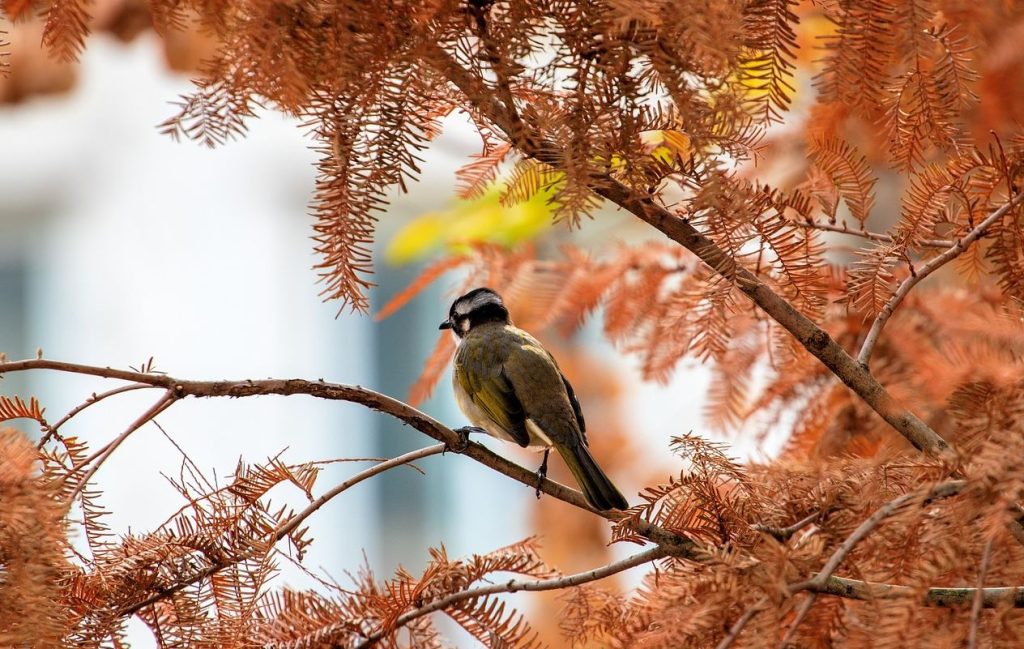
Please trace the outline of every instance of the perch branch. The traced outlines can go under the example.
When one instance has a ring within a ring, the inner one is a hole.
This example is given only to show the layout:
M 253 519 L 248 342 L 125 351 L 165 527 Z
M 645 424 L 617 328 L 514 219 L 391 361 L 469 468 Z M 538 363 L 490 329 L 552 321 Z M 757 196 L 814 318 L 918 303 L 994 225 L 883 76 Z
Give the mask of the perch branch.
M 648 194 L 634 191 L 607 174 L 594 174 L 589 185 L 596 194 L 628 211 L 692 252 L 716 272 L 735 281 L 738 288 L 765 312 L 795 337 L 799 343 L 820 361 L 915 447 L 934 457 L 949 452 L 949 446 L 935 431 L 894 399 L 866 368 L 852 357 L 824 331 L 688 222 L 655 202 Z M 518 135 L 510 115 L 485 87 L 438 45 L 429 52 L 430 62 L 462 92 L 483 116 L 504 132 L 523 154 L 555 168 L 561 168 L 562 156 L 558 148 L 535 133 Z
M 451 594 L 399 616 L 388 628 L 381 629 L 367 636 L 365 640 L 356 646 L 356 649 L 365 649 L 377 643 L 383 638 L 413 621 L 431 613 L 445 609 L 464 601 L 499 593 L 514 593 L 520 591 L 541 591 L 561 589 L 596 581 L 643 564 L 668 556 L 668 552 L 660 546 L 655 546 L 637 554 L 601 567 L 588 571 L 551 579 L 528 581 L 511 579 L 506 582 L 471 588 Z
M 883 328 L 894 312 L 909 292 L 922 280 L 961 254 L 973 243 L 984 235 L 988 228 L 1000 220 L 1024 198 L 1024 192 L 1011 198 L 1004 204 L 990 214 L 965 236 L 957 241 L 944 252 L 932 259 L 907 277 L 900 285 L 876 317 L 865 339 L 858 355 L 858 362 L 866 367 Z
M 192 397 L 247 397 L 261 395 L 306 395 L 324 399 L 352 402 L 389 415 L 448 446 L 449 450 L 466 456 L 533 489 L 539 484 L 534 472 L 504 458 L 480 444 L 466 441 L 456 433 L 433 418 L 401 401 L 375 391 L 359 386 L 295 379 L 242 380 L 234 381 L 198 381 L 182 380 L 163 374 L 151 374 L 105 367 L 100 367 L 43 359 L 30 359 L 0 364 L 0 374 L 29 370 L 52 370 L 148 384 L 169 390 L 175 398 Z M 694 559 L 702 556 L 701 548 L 693 540 L 644 521 L 638 521 L 636 528 L 637 533 L 669 550 L 671 554 Z M 599 512 L 591 507 L 579 491 L 546 478 L 540 481 L 540 491 L 560 500 L 613 521 L 620 519 L 623 515 L 614 511 Z

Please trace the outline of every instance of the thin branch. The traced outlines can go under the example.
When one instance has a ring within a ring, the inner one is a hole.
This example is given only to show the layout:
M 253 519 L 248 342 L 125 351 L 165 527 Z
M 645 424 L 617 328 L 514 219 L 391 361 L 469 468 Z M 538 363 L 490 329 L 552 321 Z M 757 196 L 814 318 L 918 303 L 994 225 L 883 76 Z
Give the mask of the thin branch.
M 324 493 L 301 511 L 280 524 L 271 534 L 265 547 L 269 549 L 296 529 L 310 516 L 330 500 L 346 490 L 359 483 L 392 468 L 405 465 L 428 456 L 443 453 L 447 448 L 445 444 L 439 444 L 412 451 L 380 463 L 360 472 Z M 191 585 L 209 577 L 230 566 L 255 557 L 260 552 L 260 544 L 254 544 L 254 548 L 246 553 L 218 561 L 191 576 L 165 588 L 145 599 L 117 611 L 116 617 L 129 615 L 162 600 Z
M 417 619 L 434 612 L 442 610 L 464 601 L 499 593 L 514 593 L 520 591 L 541 591 L 563 589 L 599 580 L 652 561 L 668 556 L 667 551 L 658 545 L 637 554 L 601 567 L 588 571 L 551 579 L 528 581 L 513 579 L 502 583 L 466 589 L 446 596 L 399 616 L 390 626 L 370 634 L 354 649 L 365 649 L 375 644 L 388 635 Z
M 818 596 L 818 592 L 810 592 L 801 604 L 793 621 L 788 628 L 786 633 L 780 643 L 778 644 L 777 649 L 785 649 L 789 644 L 795 634 L 798 627 L 810 611 Z
M 985 544 L 980 564 L 976 590 L 972 605 L 970 624 L 970 629 L 968 638 L 967 649 L 975 649 L 977 645 L 977 636 L 983 600 L 983 589 L 985 577 L 988 569 L 993 543 L 991 537 Z
M 858 362 L 866 367 L 883 328 L 908 293 L 922 280 L 961 254 L 974 242 L 983 236 L 988 228 L 1000 220 L 1024 198 L 1024 193 L 1016 195 L 990 214 L 970 232 L 941 254 L 932 259 L 920 268 L 911 273 L 900 285 L 876 317 L 864 341 L 858 356 Z
M 69 495 L 68 500 L 69 505 L 86 486 L 88 482 L 115 450 L 133 433 L 169 407 L 177 398 L 172 391 L 168 390 L 155 404 L 148 409 L 123 432 L 113 440 L 80 463 L 75 469 L 79 470 L 84 467 L 89 467 L 78 481 Z
M 715 649 L 728 649 L 733 644 L 747 624 L 760 612 L 764 610 L 764 606 L 767 602 L 766 596 L 749 608 L 744 613 L 730 628 L 725 637 L 717 644 Z
M 761 524 L 756 524 L 751 527 L 756 531 L 766 533 L 771 535 L 781 542 L 785 542 L 797 532 L 818 520 L 824 513 L 822 509 L 811 514 L 791 525 L 787 527 L 778 527 Z
M 116 388 L 99 394 L 93 393 L 84 403 L 80 404 L 71 410 L 63 417 L 53 425 L 49 429 L 36 445 L 37 450 L 41 450 L 52 436 L 57 433 L 60 427 L 67 423 L 70 419 L 89 407 L 109 397 L 119 394 L 139 389 L 146 389 L 155 387 L 149 384 L 137 383 Z
M 819 360 L 916 448 L 934 456 L 950 453 L 950 447 L 933 429 L 895 400 L 868 370 L 854 359 L 829 335 L 707 237 L 682 218 L 654 202 L 650 195 L 633 190 L 606 173 L 594 173 L 589 184 L 593 192 L 635 215 L 690 251 L 716 272 L 735 281 L 738 288 L 766 313 L 793 335 L 800 344 Z M 463 68 L 441 47 L 427 44 L 429 61 L 463 92 L 480 113 L 511 138 L 517 131 L 509 114 L 478 80 Z M 543 140 L 539 132 L 515 140 L 523 153 L 557 169 L 563 166 L 562 153 L 556 146 Z
M 850 229 L 845 224 L 841 226 L 832 224 L 815 222 L 800 221 L 795 223 L 800 227 L 857 236 L 870 240 L 888 243 L 892 243 L 894 238 L 890 235 L 862 230 Z M 954 241 L 943 239 L 925 239 L 920 242 L 922 246 L 946 249 L 956 244 Z

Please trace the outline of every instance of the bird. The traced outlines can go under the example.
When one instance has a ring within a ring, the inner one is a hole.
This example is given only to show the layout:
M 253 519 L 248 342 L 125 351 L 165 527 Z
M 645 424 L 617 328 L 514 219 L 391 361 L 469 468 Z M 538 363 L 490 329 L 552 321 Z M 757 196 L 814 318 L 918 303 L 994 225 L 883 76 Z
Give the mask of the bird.
M 540 481 L 546 476 L 548 456 L 552 447 L 557 451 L 574 476 L 589 504 L 598 511 L 629 508 L 627 501 L 596 462 L 588 447 L 584 417 L 576 394 L 552 355 L 529 333 L 514 326 L 500 296 L 489 288 L 479 287 L 457 298 L 450 307 L 448 318 L 440 324 L 439 330 L 451 330 L 457 342 L 453 365 L 453 386 L 457 405 L 474 426 L 459 430 L 465 434 L 482 430 L 494 437 L 526 447 L 544 449 L 544 459 L 538 471 L 538 498 Z

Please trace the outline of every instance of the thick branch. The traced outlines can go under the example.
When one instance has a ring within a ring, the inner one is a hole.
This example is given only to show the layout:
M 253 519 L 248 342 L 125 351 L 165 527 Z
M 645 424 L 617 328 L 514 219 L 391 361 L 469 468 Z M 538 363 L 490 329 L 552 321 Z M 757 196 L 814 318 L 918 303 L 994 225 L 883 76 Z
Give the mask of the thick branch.
M 686 220 L 656 204 L 650 195 L 632 190 L 606 174 L 595 174 L 590 184 L 595 193 L 625 209 L 689 250 L 717 272 L 736 281 L 738 288 L 793 336 L 886 421 L 917 448 L 931 455 L 939 455 L 950 449 L 945 441 L 926 424 L 896 401 L 865 367 L 852 358 L 835 340 L 745 268 Z M 431 53 L 432 61 L 449 80 L 459 88 L 484 116 L 504 132 L 523 153 L 557 169 L 563 165 L 561 153 L 555 146 L 542 140 L 540 133 L 530 133 L 525 137 L 515 137 L 517 130 L 506 110 L 486 89 L 442 49 L 437 46 Z
M 903 281 L 875 319 L 864 341 L 858 356 L 858 361 L 866 366 L 884 326 L 909 292 L 922 280 L 964 252 L 973 242 L 982 237 L 991 226 L 1000 220 L 1024 198 L 1024 194 L 1018 194 L 990 214 L 970 232 L 941 254 L 932 259 L 919 269 L 913 272 Z
M 837 577 L 831 577 L 822 586 L 814 586 L 807 589 L 813 592 L 866 601 L 877 600 L 911 598 L 920 598 L 922 604 L 930 607 L 964 608 L 971 607 L 977 596 L 978 589 L 970 587 L 938 587 L 928 589 L 922 598 L 920 590 L 906 586 L 885 584 Z M 993 608 L 1001 606 L 1011 606 L 1015 608 L 1024 608 L 1024 587 L 991 587 L 981 589 L 981 608 Z
M 357 386 L 299 379 L 279 379 L 224 381 L 196 381 L 182 380 L 169 376 L 40 359 L 0 363 L 0 374 L 36 369 L 46 369 L 116 379 L 166 388 L 177 398 L 189 396 L 200 397 L 245 397 L 261 395 L 307 395 L 319 398 L 352 402 L 392 416 L 421 432 L 447 445 L 450 450 L 468 457 L 531 488 L 538 485 L 537 475 L 532 471 L 506 459 L 477 443 L 467 442 L 456 433 L 433 418 L 401 401 L 369 389 Z M 702 557 L 700 548 L 694 541 L 641 520 L 635 529 L 639 534 L 679 556 L 694 558 Z M 579 508 L 592 512 L 609 520 L 618 520 L 623 515 L 613 511 L 599 512 L 591 507 L 579 491 L 546 478 L 540 481 L 540 491 Z
M 656 546 L 622 560 L 588 571 L 551 579 L 528 581 L 513 579 L 503 583 L 471 588 L 448 595 L 398 617 L 390 627 L 371 634 L 355 648 L 362 649 L 372 646 L 391 633 L 417 619 L 431 613 L 445 609 L 464 601 L 498 593 L 514 593 L 520 591 L 541 591 L 563 589 L 599 580 L 635 567 L 667 556 L 666 549 Z

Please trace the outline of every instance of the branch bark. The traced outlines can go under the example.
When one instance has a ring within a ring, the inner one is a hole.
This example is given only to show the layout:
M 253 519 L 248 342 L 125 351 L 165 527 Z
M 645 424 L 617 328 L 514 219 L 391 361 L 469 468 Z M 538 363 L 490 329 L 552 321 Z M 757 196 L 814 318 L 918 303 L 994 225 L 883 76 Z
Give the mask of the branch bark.
M 595 193 L 628 211 L 692 252 L 717 273 L 734 280 L 743 293 L 798 340 L 800 344 L 819 360 L 916 448 L 936 457 L 951 451 L 948 444 L 925 423 L 895 400 L 864 366 L 851 357 L 834 339 L 775 292 L 684 219 L 656 204 L 650 196 L 630 189 L 607 174 L 597 174 L 589 185 Z M 511 117 L 498 100 L 476 79 L 438 45 L 430 53 L 431 63 L 471 101 L 479 112 L 503 132 L 523 154 L 558 169 L 562 162 L 560 151 L 534 130 L 518 134 Z

